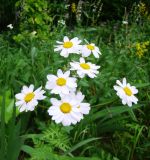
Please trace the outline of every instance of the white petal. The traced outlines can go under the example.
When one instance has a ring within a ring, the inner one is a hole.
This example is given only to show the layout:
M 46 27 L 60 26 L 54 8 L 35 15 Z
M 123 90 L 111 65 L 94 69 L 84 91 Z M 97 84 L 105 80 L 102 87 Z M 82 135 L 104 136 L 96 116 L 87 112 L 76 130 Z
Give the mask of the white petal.
M 47 74 L 47 79 L 50 81 L 56 81 L 57 77 L 57 76 L 50 74 L 48 76 Z
M 126 86 L 126 78 L 123 78 L 123 86 Z
M 54 88 L 55 86 L 55 82 L 53 82 L 53 83 L 48 81 L 46 84 L 45 88 L 50 90 Z
M 80 59 L 80 63 L 85 63 L 85 60 L 82 56 Z
M 53 105 L 59 106 L 61 103 L 60 101 L 55 98 L 51 98 L 50 101 Z
M 52 95 L 53 93 L 56 94 L 60 94 L 62 89 L 61 88 L 63 87 L 59 86 L 55 86 L 51 91 Z
M 70 71 L 66 71 L 64 74 L 65 79 L 66 78 L 70 76 Z
M 87 57 L 91 54 L 91 50 L 88 49 L 84 47 L 82 50 L 82 55 L 83 57 Z
M 59 118 L 55 119 L 55 121 L 57 124 L 61 122 L 62 122 L 63 118 L 63 116 L 59 116 Z
M 63 44 L 63 42 L 57 41 L 56 42 L 56 43 L 61 44 Z
M 77 73 L 78 74 L 80 78 L 84 78 L 85 74 L 86 73 L 82 73 L 84 72 L 78 70 Z
M 81 43 L 80 39 L 79 41 L 77 37 L 74 38 L 70 40 L 70 41 L 76 44 L 77 42 L 77 44 Z
M 21 101 L 16 101 L 15 104 L 17 106 L 21 106 L 25 103 L 22 99 Z
M 137 89 L 133 86 L 131 87 L 132 89 L 133 94 L 137 94 L 138 93 L 138 89 Z
M 26 109 L 25 105 L 22 105 L 19 109 L 20 112 L 22 112 L 26 110 Z
M 99 55 L 97 51 L 93 51 L 93 56 L 94 54 L 95 58 L 99 58 Z
M 127 102 L 127 103 L 130 108 L 132 106 L 132 102 L 130 101 Z
M 136 105 L 138 101 L 138 100 L 135 96 L 132 96 L 132 103 L 133 101 Z
M 60 111 L 57 106 L 51 106 L 48 110 L 49 115 L 53 116 L 54 115 L 60 115 Z
M 69 94 L 69 89 L 65 86 L 63 86 L 61 92 L 64 94 Z
M 62 50 L 64 48 L 61 46 L 56 46 L 58 47 L 54 48 L 55 53 L 56 52 Z
M 27 86 L 23 86 L 22 92 L 25 94 L 29 93 L 29 88 Z
M 68 49 L 63 49 L 60 54 L 62 56 L 66 58 L 70 55 L 69 54 L 67 50 Z
M 82 103 L 80 106 L 80 112 L 83 114 L 89 114 L 90 108 L 89 106 L 91 106 L 87 103 Z
M 34 85 L 32 83 L 29 87 L 29 89 L 32 93 L 34 89 Z
M 119 86 L 124 87 L 122 83 L 118 80 L 116 82 Z
M 97 76 L 93 73 L 88 73 L 88 76 L 91 78 L 95 78 Z
M 122 100 L 122 104 L 125 105 L 126 105 L 126 102 L 123 98 Z
M 70 113 L 73 118 L 77 121 L 79 122 L 80 121 L 82 116 L 81 115 L 81 114 L 73 112 Z
M 23 99 L 25 95 L 21 93 L 19 93 L 15 95 L 15 98 L 19 100 L 19 99 Z
M 71 120 L 69 119 L 67 118 L 69 117 L 64 117 L 62 121 L 62 124 L 65 126 L 69 126 L 71 124 Z
M 58 77 L 62 77 L 64 75 L 61 69 L 58 69 L 57 74 Z
M 68 78 L 67 81 L 67 86 L 69 86 L 71 88 L 76 88 L 77 86 L 76 82 L 76 78 Z
M 66 35 L 63 40 L 65 41 L 63 42 L 68 42 L 69 40 L 69 39 Z

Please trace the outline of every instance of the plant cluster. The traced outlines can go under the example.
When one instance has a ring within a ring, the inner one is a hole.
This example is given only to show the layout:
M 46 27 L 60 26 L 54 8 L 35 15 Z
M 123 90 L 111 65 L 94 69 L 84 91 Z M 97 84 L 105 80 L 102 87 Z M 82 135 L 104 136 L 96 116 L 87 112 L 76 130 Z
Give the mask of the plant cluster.
M 16 25 L 12 24 L 7 26 L 8 32 L 3 32 L 0 36 L 0 140 L 0 159 L 5 160 L 87 160 L 131 160 L 135 159 L 140 160 L 145 160 L 150 158 L 150 123 L 149 119 L 150 85 L 149 41 L 150 29 L 149 12 L 146 17 L 139 13 L 138 5 L 133 6 L 133 12 L 128 13 L 119 21 L 111 21 L 97 26 L 96 11 L 93 17 L 94 23 L 87 26 L 74 28 L 74 30 L 68 32 L 65 23 L 65 14 L 58 14 L 65 6 L 58 7 L 57 1 L 52 1 L 50 5 L 47 0 L 48 8 L 41 14 L 57 13 L 55 18 L 50 14 L 54 19 L 49 31 L 45 31 L 40 24 L 31 24 L 28 26 L 29 21 L 22 21 L 20 25 L 26 24 L 26 27 L 29 34 L 27 36 L 18 31 Z M 23 39 L 19 41 L 15 41 L 10 38 L 20 33 Z M 34 11 L 40 15 L 41 11 L 37 11 L 40 5 L 35 9 L 36 2 L 30 4 Z M 74 14 L 78 14 L 79 6 L 73 4 Z M 26 14 L 27 20 L 32 12 L 30 11 L 21 17 L 24 20 Z M 90 4 L 92 9 L 93 5 L 100 1 L 96 1 Z M 81 11 L 85 11 L 90 15 L 89 9 L 85 9 Z M 42 21 L 43 24 L 48 25 L 47 21 Z M 89 0 L 85 2 L 90 6 Z M 43 36 L 39 37 L 39 32 Z M 42 38 L 46 32 L 46 37 Z M 92 20 L 89 16 L 89 22 Z M 71 39 L 67 37 L 75 37 Z M 24 7 L 29 5 L 25 4 Z M 142 55 L 140 59 L 139 55 Z

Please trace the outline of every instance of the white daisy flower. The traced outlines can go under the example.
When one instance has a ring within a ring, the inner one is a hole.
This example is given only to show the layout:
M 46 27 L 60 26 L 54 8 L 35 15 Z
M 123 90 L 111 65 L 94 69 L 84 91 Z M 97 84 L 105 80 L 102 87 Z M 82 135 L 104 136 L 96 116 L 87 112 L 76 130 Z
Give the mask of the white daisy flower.
M 76 37 L 70 40 L 69 39 L 66 35 L 63 40 L 65 42 L 55 41 L 60 45 L 56 45 L 54 51 L 61 51 L 60 54 L 61 56 L 65 57 L 65 58 L 69 56 L 70 53 L 75 53 L 79 54 L 79 50 L 81 49 L 81 45 L 79 45 L 81 42 L 81 40 L 80 40 Z
M 70 76 L 70 71 L 66 71 L 64 74 L 60 68 L 57 72 L 57 76 L 51 74 L 47 75 L 47 78 L 48 80 L 46 84 L 46 89 L 52 90 L 51 91 L 51 93 L 58 94 L 69 94 L 70 91 L 75 91 L 77 86 L 76 82 L 76 78 L 72 77 L 68 77 Z
M 137 104 L 138 100 L 134 95 L 135 94 L 139 93 L 138 92 L 138 91 L 135 86 L 131 86 L 130 84 L 126 82 L 126 78 L 123 78 L 123 82 L 122 83 L 118 80 L 115 82 L 119 85 L 115 85 L 114 88 L 117 92 L 117 94 L 122 100 L 122 104 L 125 105 L 127 104 L 130 108 L 132 106 L 132 102 L 136 104 Z
M 64 97 L 60 99 L 62 100 L 58 100 L 55 98 L 51 98 L 50 100 L 52 104 L 52 105 L 48 110 L 49 115 L 52 116 L 52 120 L 54 120 L 58 125 L 58 123 L 62 123 L 64 126 L 68 126 L 72 124 L 75 124 L 80 121 L 83 117 L 83 116 L 80 112 L 79 108 L 76 107 L 78 107 L 78 103 L 77 103 L 76 99 L 72 98 L 69 97 L 71 96 L 65 95 L 67 96 L 62 96 Z
M 46 92 L 43 90 L 42 91 L 42 87 L 41 87 L 34 91 L 34 85 L 30 85 L 29 87 L 25 86 L 24 85 L 21 91 L 22 92 L 15 95 L 17 101 L 16 102 L 15 104 L 18 108 L 19 106 L 19 110 L 20 112 L 27 111 L 33 111 L 36 105 L 37 107 L 38 103 L 38 100 L 42 100 L 46 98 L 45 97 L 43 94 Z
M 86 96 L 81 93 L 82 92 L 77 92 L 77 94 L 74 92 L 73 92 L 69 94 L 70 99 L 75 99 L 77 103 L 77 107 L 82 115 L 87 114 L 89 114 L 90 108 L 90 104 L 88 103 L 83 102 L 83 101 L 85 97 Z M 65 95 L 60 95 L 62 99 Z
M 83 45 L 81 51 L 83 57 L 87 57 L 91 55 L 93 52 L 93 55 L 96 57 L 94 58 L 99 58 L 99 55 L 101 55 L 101 53 L 98 47 L 94 45 L 96 44 L 92 43 L 91 44 Z
M 100 66 L 98 66 L 89 62 L 86 63 L 84 58 L 81 57 L 80 60 L 80 62 L 70 62 L 71 68 L 70 70 L 77 70 L 77 74 L 78 74 L 80 78 L 82 78 L 86 75 L 87 75 L 91 78 L 92 78 L 96 77 L 96 73 L 97 74 L 100 72 L 96 70 L 100 68 Z

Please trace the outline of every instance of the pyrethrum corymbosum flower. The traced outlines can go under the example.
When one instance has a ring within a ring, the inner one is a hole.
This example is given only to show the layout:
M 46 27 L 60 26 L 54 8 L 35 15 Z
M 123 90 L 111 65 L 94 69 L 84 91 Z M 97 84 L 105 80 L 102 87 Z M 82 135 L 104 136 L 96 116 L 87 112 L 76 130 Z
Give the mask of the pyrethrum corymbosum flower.
M 53 120 L 57 123 L 61 123 L 65 126 L 68 126 L 72 124 L 76 124 L 78 122 L 82 119 L 83 119 L 83 114 L 88 114 L 90 109 L 90 104 L 82 102 L 84 98 L 85 97 L 81 94 L 83 93 L 77 93 L 77 95 L 74 94 L 76 93 L 70 93 L 68 97 L 68 95 L 61 95 L 61 100 L 59 100 L 55 98 L 51 98 L 50 102 L 51 100 L 52 105 L 48 110 L 49 115 L 52 116 L 52 120 Z
M 76 70 L 78 75 L 79 75 L 80 78 L 82 78 L 86 75 L 87 75 L 91 78 L 97 77 L 95 76 L 99 73 L 98 68 L 99 70 L 100 66 L 98 66 L 94 64 L 93 64 L 90 62 L 85 62 L 85 59 L 84 58 L 80 58 L 80 61 L 78 62 L 70 62 L 71 68 L 70 70 Z
M 99 58 L 99 55 L 101 55 L 101 53 L 98 47 L 94 45 L 96 44 L 92 43 L 91 44 L 83 45 L 81 49 L 81 52 L 83 57 L 87 57 L 91 55 L 92 54 L 93 54 L 95 58 Z
M 66 58 L 68 57 L 70 53 L 73 53 L 80 54 L 81 44 L 80 46 L 81 41 L 82 40 L 80 40 L 76 37 L 70 40 L 69 39 L 66 35 L 63 40 L 63 42 L 57 41 L 55 41 L 59 44 L 57 46 L 56 44 L 54 51 L 60 51 L 60 55 Z
M 138 93 L 138 91 L 135 86 L 131 86 L 130 84 L 126 82 L 126 78 L 123 78 L 122 84 L 118 79 L 116 82 L 118 85 L 115 85 L 114 88 L 117 92 L 116 94 L 120 97 L 121 100 L 122 98 L 122 104 L 125 105 L 127 104 L 130 108 L 132 106 L 132 102 L 133 103 L 137 104 L 138 100 L 134 95 Z
M 51 91 L 51 93 L 57 94 L 61 94 L 61 93 L 65 94 L 69 94 L 70 91 L 75 91 L 77 86 L 76 82 L 76 78 L 72 77 L 70 77 L 70 71 L 67 71 L 63 73 L 61 69 L 60 68 L 57 72 L 57 76 L 55 75 L 50 74 L 48 75 L 47 76 L 48 81 L 47 81 L 46 85 L 46 89 L 52 90 Z
M 25 86 L 24 85 L 21 91 L 22 92 L 15 95 L 17 101 L 16 101 L 15 105 L 18 107 L 20 112 L 27 111 L 33 111 L 38 104 L 38 101 L 41 100 L 45 99 L 45 96 L 43 95 L 45 92 L 46 91 L 42 90 L 42 87 L 39 88 L 34 91 L 34 85 L 30 85 L 29 87 Z

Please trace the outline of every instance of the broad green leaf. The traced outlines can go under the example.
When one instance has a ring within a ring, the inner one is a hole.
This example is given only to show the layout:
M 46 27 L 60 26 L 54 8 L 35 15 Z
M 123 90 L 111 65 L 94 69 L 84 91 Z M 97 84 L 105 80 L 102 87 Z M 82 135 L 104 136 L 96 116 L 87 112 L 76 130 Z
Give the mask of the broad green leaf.
M 6 90 L 5 103 L 5 123 L 9 123 L 7 122 L 11 119 L 13 111 L 14 105 L 14 100 L 15 99 L 11 98 L 11 92 L 9 89 L 7 92 Z M 16 107 L 16 115 L 20 114 L 19 113 L 19 111 Z M 0 96 L 0 104 L 2 101 L 2 96 Z M 0 111 L 1 113 L 1 109 L 0 107 Z

